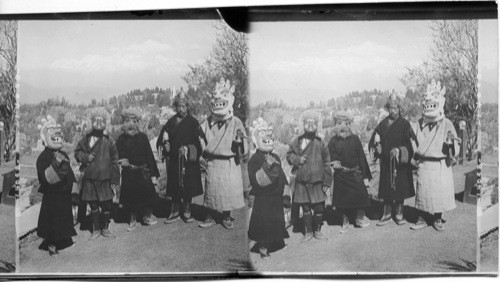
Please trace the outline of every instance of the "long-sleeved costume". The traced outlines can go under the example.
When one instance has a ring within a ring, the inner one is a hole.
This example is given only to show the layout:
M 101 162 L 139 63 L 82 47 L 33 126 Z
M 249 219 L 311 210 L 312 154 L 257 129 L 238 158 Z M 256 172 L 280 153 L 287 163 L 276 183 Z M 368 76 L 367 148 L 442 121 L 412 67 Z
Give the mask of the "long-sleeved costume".
M 259 242 L 269 242 L 278 241 L 289 237 L 288 233 L 285 228 L 285 223 L 282 196 L 287 180 L 279 161 L 279 156 L 272 153 L 268 153 L 278 161 L 271 166 L 266 161 L 264 152 L 257 150 L 255 154 L 250 159 L 248 165 L 248 170 L 250 182 L 252 188 L 250 194 L 255 196 L 252 212 L 249 225 L 248 235 L 249 239 Z
M 418 177 L 416 197 L 416 208 L 430 213 L 439 213 L 450 210 L 455 209 L 454 186 L 452 167 L 447 165 L 446 161 L 446 157 L 450 149 L 452 150 L 452 155 L 455 156 L 459 153 L 459 146 L 456 141 L 450 146 L 446 146 L 445 141 L 450 130 L 453 136 L 457 136 L 456 130 L 450 120 L 445 117 L 437 122 L 425 123 L 424 119 L 420 119 L 416 131 L 416 135 L 418 143 L 418 148 L 416 154 L 418 161 Z
M 234 116 L 228 119 L 217 122 L 213 120 L 211 116 L 200 125 L 207 139 L 208 143 L 203 153 L 203 157 L 207 160 L 207 170 L 205 191 L 204 198 L 204 206 L 213 210 L 226 211 L 240 208 L 245 205 L 244 200 L 242 174 L 239 157 L 248 153 L 248 142 L 244 138 L 241 144 L 237 144 L 234 140 L 238 130 L 245 132 L 244 126 L 240 119 Z
M 37 173 L 40 184 L 39 192 L 43 193 L 43 197 L 38 220 L 37 232 L 38 236 L 54 244 L 59 249 L 67 246 L 61 246 L 57 242 L 70 241 L 71 237 L 77 235 L 73 225 L 73 219 L 71 197 L 71 191 L 76 179 L 69 162 L 63 161 L 58 164 L 54 155 L 56 151 L 46 147 L 39 156 L 36 162 Z M 66 152 L 58 151 L 68 160 L 70 160 Z
M 111 184 L 119 185 L 120 181 L 120 175 L 118 163 L 118 151 L 114 140 L 106 132 L 100 137 L 93 136 L 91 131 L 79 141 L 75 150 L 75 159 L 81 163 L 81 169 L 83 174 L 82 189 L 82 199 L 85 201 L 107 201 L 113 199 L 114 195 Z M 95 158 L 89 163 L 89 155 L 93 153 Z
M 122 171 L 122 177 L 120 202 L 125 207 L 131 210 L 137 210 L 141 208 L 151 208 L 157 195 L 153 184 L 151 180 L 152 175 L 158 177 L 159 173 L 153 153 L 147 135 L 139 131 L 137 134 L 131 135 L 124 133 L 118 137 L 116 144 L 117 146 L 119 159 L 128 159 L 129 163 L 136 167 L 124 167 Z
M 374 131 L 369 143 L 369 148 L 374 148 L 376 145 L 374 141 L 377 133 L 380 137 L 380 141 L 382 149 L 382 153 L 379 157 L 380 161 L 380 177 L 378 198 L 387 201 L 394 201 L 403 200 L 415 196 L 415 190 L 413 182 L 413 173 L 410 165 L 410 161 L 414 154 L 411 141 L 416 139 L 415 135 L 409 122 L 400 116 L 389 124 L 390 118 L 388 117 L 381 121 Z M 396 166 L 397 171 L 395 180 L 395 191 L 391 187 L 391 177 L 392 173 L 390 163 L 391 150 L 395 148 L 399 149 L 400 155 L 399 159 L 400 161 Z
M 328 145 L 331 161 L 340 161 L 342 166 L 351 170 L 344 171 L 340 170 L 336 170 L 334 174 L 334 183 L 332 203 L 336 208 L 357 208 L 369 206 L 370 202 L 367 190 L 362 179 L 371 179 L 371 174 L 365 154 L 360 140 L 357 135 L 351 134 L 344 138 L 337 136 L 332 137 Z
M 332 178 L 331 170 L 329 166 L 330 160 L 330 154 L 327 146 L 320 136 L 316 135 L 311 139 L 305 138 L 305 134 L 292 140 L 289 146 L 289 150 L 286 157 L 288 162 L 292 165 L 296 176 L 295 180 L 294 203 L 309 203 L 313 204 L 325 201 L 327 195 L 323 190 L 323 186 L 330 186 Z M 304 164 L 300 164 L 300 157 L 304 155 L 307 159 Z M 306 147 L 302 147 L 303 142 L 307 142 Z
M 183 199 L 201 195 L 203 191 L 201 180 L 200 164 L 199 160 L 202 150 L 200 142 L 200 138 L 203 133 L 197 120 L 188 113 L 184 118 L 177 123 L 177 115 L 168 120 L 162 129 L 158 138 L 157 147 L 162 147 L 163 136 L 165 132 L 169 135 L 170 150 L 168 153 L 169 159 L 167 175 L 168 175 L 166 195 L 176 199 L 184 198 Z M 184 187 L 180 187 L 179 182 L 180 171 L 179 164 L 179 149 L 185 145 L 188 149 L 187 155 L 189 155 L 185 164 L 185 174 L 183 179 Z

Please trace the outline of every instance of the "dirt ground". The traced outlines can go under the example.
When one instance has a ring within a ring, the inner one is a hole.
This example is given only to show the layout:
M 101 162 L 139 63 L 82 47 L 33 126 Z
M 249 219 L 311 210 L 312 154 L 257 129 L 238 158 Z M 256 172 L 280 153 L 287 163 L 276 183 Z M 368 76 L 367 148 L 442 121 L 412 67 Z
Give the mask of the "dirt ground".
M 219 224 L 207 229 L 199 228 L 197 222 L 186 224 L 181 220 L 169 225 L 164 224 L 169 204 L 162 201 L 156 212 L 159 216 L 157 225 L 151 226 L 139 226 L 131 232 L 126 231 L 127 225 L 123 217 L 117 216 L 116 223 L 111 223 L 110 230 L 118 237 L 114 238 L 101 237 L 89 242 L 90 231 L 79 231 L 79 225 L 76 226 L 78 235 L 72 239 L 77 243 L 71 247 L 61 251 L 58 257 L 50 257 L 47 252 L 37 249 L 43 240 L 34 234 L 20 242 L 20 264 L 19 271 L 23 273 L 106 273 L 110 272 L 145 273 L 149 272 L 160 273 L 193 272 L 222 272 L 227 273 L 248 270 L 250 266 L 248 258 L 247 237 L 245 228 L 248 209 L 245 207 L 231 213 L 235 220 L 235 226 L 234 230 L 228 230 Z M 203 196 L 194 198 L 193 215 L 198 221 L 203 219 L 205 211 L 201 206 Z
M 461 202 L 460 198 L 463 194 L 465 179 L 464 173 L 470 171 L 475 167 L 475 163 L 471 162 L 463 166 L 454 167 L 454 176 L 457 208 L 442 215 L 446 222 L 444 232 L 439 232 L 430 227 L 415 231 L 410 229 L 410 224 L 416 222 L 417 216 L 414 207 L 414 198 L 406 199 L 405 204 L 405 218 L 411 223 L 399 226 L 393 222 L 381 227 L 375 226 L 381 214 L 382 206 L 379 202 L 373 201 L 371 208 L 366 211 L 371 222 L 370 226 L 363 228 L 354 228 L 352 221 L 348 232 L 340 234 L 340 217 L 334 212 L 330 211 L 322 230 L 329 239 L 325 241 L 314 239 L 306 243 L 299 243 L 303 233 L 293 233 L 289 227 L 290 238 L 285 240 L 287 247 L 271 254 L 270 258 L 261 259 L 259 254 L 251 252 L 251 261 L 256 271 L 263 272 L 279 272 L 292 273 L 296 272 L 315 273 L 332 273 L 341 274 L 389 272 L 394 273 L 450 272 L 457 271 L 469 271 L 475 269 L 477 244 L 477 213 L 476 206 Z

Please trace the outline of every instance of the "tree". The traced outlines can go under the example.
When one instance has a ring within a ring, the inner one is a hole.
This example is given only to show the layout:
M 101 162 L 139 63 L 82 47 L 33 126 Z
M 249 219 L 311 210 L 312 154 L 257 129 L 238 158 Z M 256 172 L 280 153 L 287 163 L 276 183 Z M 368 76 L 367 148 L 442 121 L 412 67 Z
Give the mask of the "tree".
M 447 87 L 446 94 L 445 115 L 457 126 L 460 120 L 465 120 L 467 125 L 468 140 L 463 140 L 467 154 L 467 159 L 471 159 L 476 148 L 478 135 L 477 125 L 478 81 L 478 20 L 443 20 L 441 21 L 433 21 L 431 28 L 434 40 L 429 58 L 419 66 L 408 68 L 406 73 L 401 80 L 408 88 L 418 93 L 424 93 L 426 85 L 433 79 L 439 80 Z
M 248 79 L 248 68 L 247 64 L 249 51 L 247 35 L 243 33 L 239 33 L 233 30 L 223 22 L 219 21 L 213 26 L 217 30 L 216 39 L 209 57 L 205 59 L 203 63 L 195 65 L 189 65 L 190 70 L 182 78 L 192 87 L 196 90 L 200 90 L 201 97 L 196 97 L 199 102 L 209 104 L 210 100 L 210 95 L 215 87 L 220 78 L 229 79 L 235 86 L 235 101 L 233 106 L 234 114 L 245 123 L 247 115 Z
M 17 64 L 17 32 L 18 28 L 17 21 L 0 21 L 0 119 L 4 121 L 4 125 L 5 141 L 3 150 L 5 150 L 5 160 L 10 160 L 13 151 L 15 147 L 16 137 L 16 127 L 15 123 L 16 119 L 16 86 Z

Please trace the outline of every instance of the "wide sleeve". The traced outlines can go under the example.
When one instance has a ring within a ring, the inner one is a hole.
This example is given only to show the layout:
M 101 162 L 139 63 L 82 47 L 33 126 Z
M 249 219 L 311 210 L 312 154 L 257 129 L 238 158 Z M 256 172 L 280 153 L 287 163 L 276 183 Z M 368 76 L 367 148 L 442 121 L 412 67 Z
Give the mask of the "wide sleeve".
M 38 179 L 42 187 L 50 188 L 52 186 L 60 183 L 64 180 L 67 180 L 67 182 L 76 182 L 75 176 L 70 166 L 69 162 L 65 161 L 59 163 L 48 153 L 43 152 L 38 158 L 36 163 L 37 173 Z M 63 155 L 69 160 L 67 153 L 62 152 Z M 39 192 L 45 192 L 43 189 Z
M 111 183 L 114 184 L 119 185 L 120 181 L 120 172 L 118 162 L 119 156 L 118 158 L 118 153 L 117 146 L 114 140 L 110 137 L 109 142 L 110 140 L 110 148 L 109 153 L 110 151 L 110 157 L 112 165 L 111 176 Z
M 370 180 L 372 179 L 372 175 L 368 164 L 366 156 L 363 149 L 362 144 L 359 138 L 359 137 L 356 136 L 356 143 L 358 155 L 358 163 L 364 179 L 368 179 Z
M 323 178 L 323 185 L 327 185 L 330 186 L 332 182 L 332 169 L 330 165 L 331 160 L 330 156 L 330 152 L 328 146 L 323 140 L 321 143 L 322 147 L 322 151 L 321 151 L 324 169 Z
M 369 141 L 368 148 L 370 149 L 368 150 L 375 149 L 375 137 L 377 133 L 380 137 L 381 135 L 380 130 L 381 132 L 380 126 L 381 128 L 381 123 L 379 123 L 374 130 Z
M 156 161 L 147 137 L 144 133 L 143 135 L 142 142 L 144 144 L 142 145 L 146 147 L 146 162 L 151 175 L 152 176 L 158 177 L 160 176 Z
M 453 124 L 450 120 L 446 119 L 445 120 L 445 129 L 446 127 L 443 146 L 443 153 L 444 155 L 448 155 L 451 150 L 451 155 L 454 157 L 458 156 L 460 152 L 460 145 L 456 140 L 452 140 L 452 141 L 451 145 L 446 143 L 446 139 L 448 135 L 448 133 L 451 133 L 455 138 L 458 136 L 455 128 Z
M 119 136 L 116 142 L 117 151 L 118 153 L 118 158 L 121 159 L 128 158 L 128 155 L 124 145 L 124 134 L 123 134 Z
M 43 151 L 38 158 L 36 162 L 36 167 L 37 171 L 38 179 L 42 187 L 49 185 L 45 175 L 45 170 L 49 167 L 51 166 L 51 162 L 52 162 L 51 158 Z
M 238 131 L 238 130 L 244 133 L 245 137 L 246 135 L 246 131 L 241 120 L 235 117 L 232 118 L 235 119 L 235 126 L 233 136 L 233 140 L 231 148 L 231 151 L 235 153 L 242 155 L 240 156 L 245 156 L 249 154 L 249 143 L 248 138 L 244 138 L 243 137 L 242 142 L 235 142 L 234 140 L 234 136 L 235 138 Z
M 253 190 L 252 194 L 258 194 L 261 189 L 265 189 L 269 187 L 276 187 L 272 184 L 276 184 L 280 180 L 281 172 L 281 161 L 274 156 L 277 162 L 270 166 L 267 162 L 257 155 L 253 155 L 248 164 L 248 171 L 250 184 Z
M 76 161 L 80 163 L 85 166 L 88 164 L 88 160 L 89 154 L 86 153 L 83 147 L 84 142 L 86 141 L 86 137 L 84 136 L 77 144 L 76 148 L 75 149 L 74 154 Z
M 193 118 L 193 120 L 192 125 L 188 129 L 192 132 L 190 136 L 191 136 L 191 141 L 190 139 L 188 146 L 187 144 L 188 150 L 188 161 L 193 162 L 194 162 L 198 161 L 201 156 L 202 152 L 201 142 L 202 138 L 203 137 L 199 134 L 201 133 L 201 129 L 199 124 L 197 120 Z
M 289 146 L 289 149 L 286 154 L 286 159 L 289 164 L 295 167 L 298 167 L 300 162 L 300 158 L 297 154 L 293 148 L 295 147 L 292 145 L 298 142 L 297 139 L 294 139 Z
M 403 137 L 404 139 L 401 146 L 397 149 L 399 149 L 399 154 L 400 163 L 403 164 L 408 164 L 413 157 L 414 153 L 414 149 L 412 143 L 412 139 L 415 141 L 416 137 L 411 126 L 409 122 L 405 122 L 404 125 L 403 132 L 404 136 Z
M 156 147 L 157 148 L 162 148 L 163 146 L 163 137 L 165 131 L 166 131 L 165 127 L 166 129 L 166 123 L 161 129 L 159 134 L 157 138 Z

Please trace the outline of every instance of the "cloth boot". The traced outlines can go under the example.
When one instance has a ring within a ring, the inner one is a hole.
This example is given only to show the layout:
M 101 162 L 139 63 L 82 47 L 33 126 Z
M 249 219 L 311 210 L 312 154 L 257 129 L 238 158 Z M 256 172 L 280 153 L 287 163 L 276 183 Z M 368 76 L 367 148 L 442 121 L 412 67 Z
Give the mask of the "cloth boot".
M 111 213 L 108 211 L 106 211 L 101 213 L 101 234 L 105 237 L 115 237 L 115 236 L 109 229 L 110 221 L 111 217 Z
M 155 225 L 157 222 L 156 217 L 154 216 L 151 208 L 147 208 L 144 210 L 143 223 L 148 226 Z
M 399 225 L 402 225 L 406 223 L 407 222 L 404 218 L 403 213 L 404 208 L 403 203 L 397 203 L 396 208 L 395 222 Z
M 136 217 L 137 217 L 135 212 L 131 212 L 130 215 L 129 224 L 129 228 L 128 226 L 127 231 L 131 231 L 135 229 L 137 224 L 137 220 Z
M 191 205 L 190 201 L 185 201 L 184 203 L 183 220 L 187 223 L 193 222 L 194 220 L 194 219 L 191 215 Z
M 436 213 L 434 214 L 434 218 L 433 227 L 438 231 L 444 231 L 445 229 L 444 223 L 447 222 L 443 219 L 442 218 L 442 213 Z
M 91 211 L 92 229 L 92 233 L 89 239 L 90 240 L 96 239 L 97 238 L 101 235 L 100 228 L 100 213 L 97 209 L 97 211 Z
M 385 225 L 391 221 L 392 211 L 392 207 L 390 203 L 385 203 L 384 206 L 383 214 L 381 218 L 377 224 L 375 225 L 380 226 L 381 226 Z
M 360 209 L 356 210 L 356 216 L 355 227 L 362 228 L 366 227 L 370 225 L 370 222 L 366 219 L 365 215 L 365 211 L 363 209 Z
M 320 240 L 327 239 L 325 235 L 321 232 L 321 228 L 323 224 L 323 215 L 321 214 L 315 214 L 313 217 L 313 234 L 315 238 Z
M 169 216 L 165 221 L 164 223 L 166 224 L 170 224 L 175 222 L 180 219 L 179 214 L 179 203 L 177 202 L 172 202 L 171 207 L 171 211 Z
M 305 233 L 302 239 L 301 238 L 301 242 L 306 242 L 312 239 L 313 237 L 312 214 L 309 210 L 309 212 L 305 212 L 303 213 L 303 217 Z

